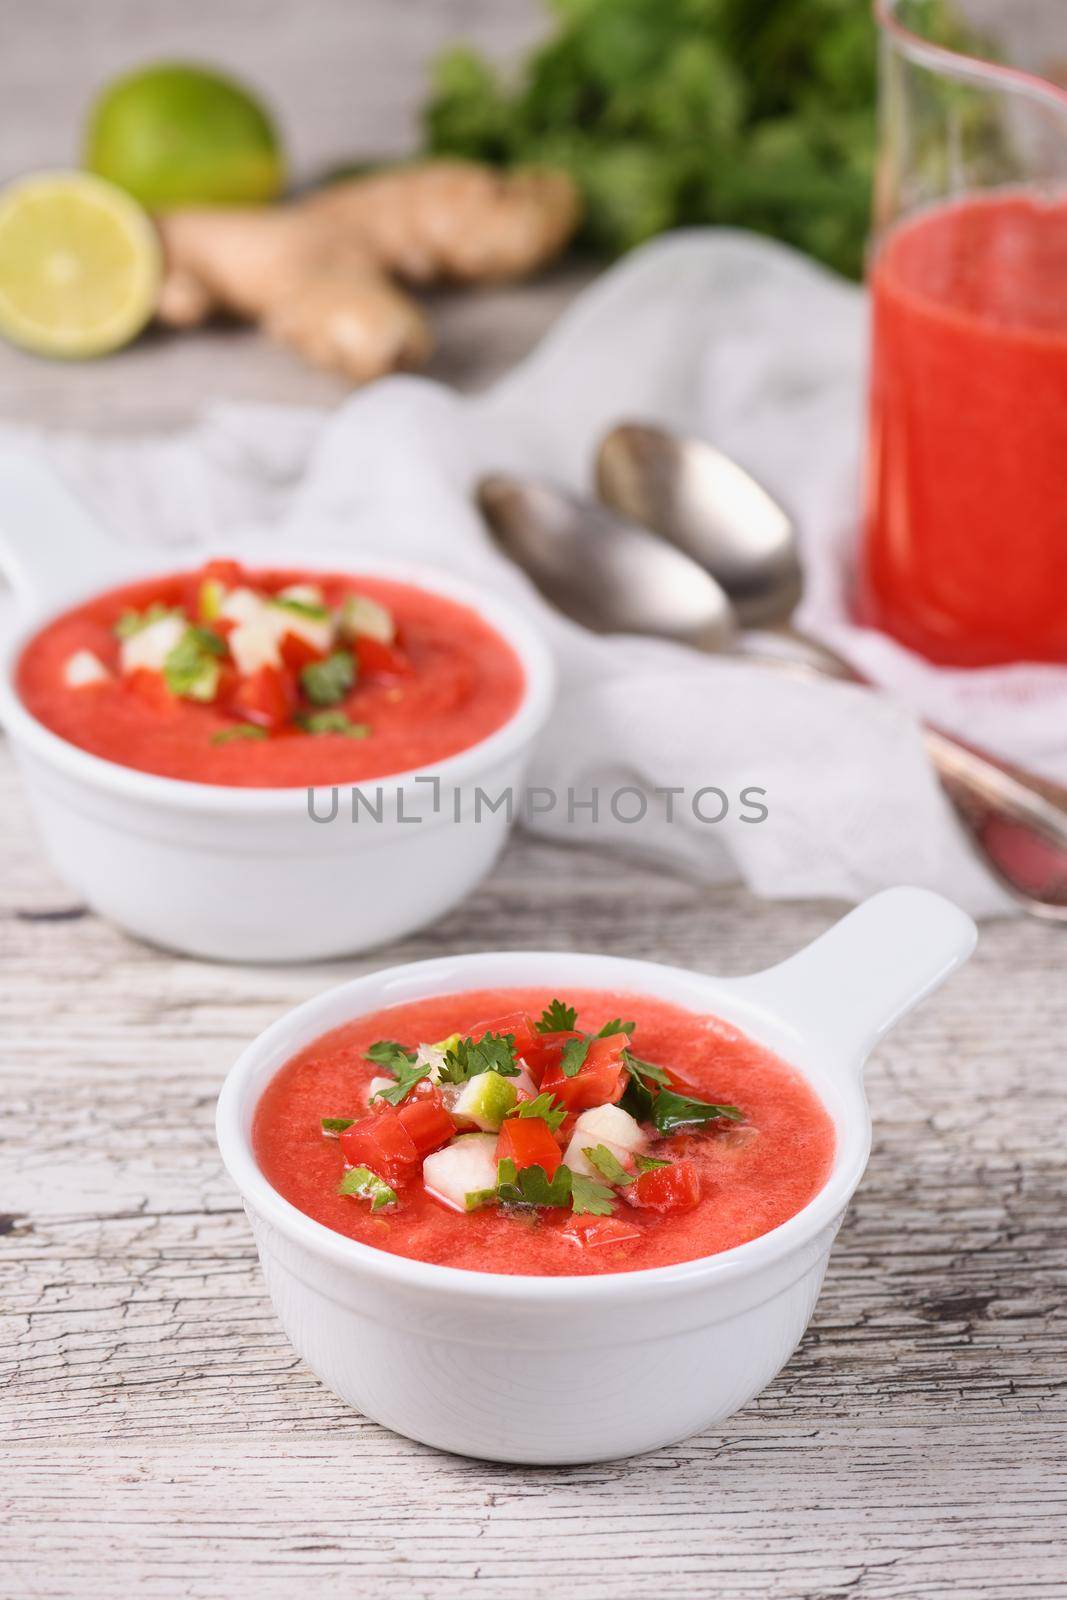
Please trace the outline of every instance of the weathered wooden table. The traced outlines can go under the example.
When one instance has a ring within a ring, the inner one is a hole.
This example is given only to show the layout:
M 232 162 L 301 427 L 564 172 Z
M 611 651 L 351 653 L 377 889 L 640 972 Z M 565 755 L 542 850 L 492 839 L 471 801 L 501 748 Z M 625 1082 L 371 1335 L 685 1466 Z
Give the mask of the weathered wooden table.
M 265 1298 L 248 1225 L 216 1157 L 211 1118 L 220 1079 L 242 1045 L 285 1008 L 375 963 L 483 946 L 599 949 L 739 973 L 781 957 L 825 926 L 840 907 L 762 904 L 741 891 L 711 892 L 657 872 L 518 838 L 470 905 L 381 958 L 302 968 L 231 968 L 175 959 L 131 941 L 78 906 L 44 863 L 6 754 L 0 765 L 0 926 L 4 1039 L 0 1112 L 1 1599 L 287 1600 L 294 1593 L 434 1600 L 562 1594 L 573 1600 L 679 1595 L 1027 1600 L 1067 1595 L 1065 1355 L 1065 936 L 1023 921 L 987 926 L 975 961 L 876 1055 L 868 1076 L 877 1129 L 872 1165 L 842 1231 L 811 1331 L 780 1379 L 723 1429 L 637 1461 L 578 1469 L 511 1469 L 445 1457 L 388 1434 L 337 1403 L 294 1356 Z M 103 368 L 60 370 L 0 352 L 0 416 L 107 429 L 181 422 L 206 394 L 328 400 L 336 390 L 245 334 L 148 343 Z M 526 347 L 575 282 L 566 272 L 542 290 L 515 290 L 446 307 L 440 370 L 476 382 Z

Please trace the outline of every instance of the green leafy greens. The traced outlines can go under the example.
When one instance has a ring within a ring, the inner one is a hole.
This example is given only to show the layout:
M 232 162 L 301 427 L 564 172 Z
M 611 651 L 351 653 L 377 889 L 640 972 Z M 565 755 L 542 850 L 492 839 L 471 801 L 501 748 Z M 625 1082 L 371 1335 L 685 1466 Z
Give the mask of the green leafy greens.
M 340 734 L 350 738 L 362 739 L 370 735 L 371 729 L 368 724 L 352 722 L 345 712 L 336 709 L 327 709 L 316 712 L 301 714 L 296 717 L 297 725 L 311 735 Z
M 367 1167 L 359 1166 L 348 1169 L 342 1179 L 337 1192 L 341 1195 L 353 1196 L 370 1201 L 370 1208 L 373 1214 L 397 1203 L 397 1197 L 395 1191 Z
M 566 1031 L 572 1031 L 575 1027 L 577 1019 L 577 1011 L 575 1007 L 566 1005 L 560 999 L 553 999 L 543 1011 L 540 1019 L 535 1025 L 536 1030 L 543 1033 Z
M 542 1166 L 530 1166 L 518 1169 L 514 1161 L 505 1158 L 498 1163 L 497 1195 L 501 1203 L 545 1207 L 565 1207 L 572 1202 L 572 1174 L 566 1166 L 560 1165 L 551 1181 Z
M 265 740 L 268 736 L 267 729 L 248 723 L 240 723 L 231 727 L 219 730 L 211 736 L 210 744 L 215 745 L 224 745 L 232 742 L 253 740 L 258 741 Z
M 143 613 L 129 608 L 123 612 L 113 626 L 113 632 L 120 639 L 130 638 L 154 623 L 170 615 L 181 615 L 180 611 L 175 610 L 159 602 L 151 604 Z
M 326 1136 L 335 1136 L 352 1126 L 356 1119 L 339 1117 L 322 1117 L 321 1122 L 322 1133 Z
M 568 1040 L 563 1049 L 560 1061 L 560 1066 L 564 1076 L 569 1078 L 577 1075 L 585 1061 L 592 1041 L 587 1037 Z
M 220 635 L 207 628 L 190 624 L 177 644 L 166 655 L 163 665 L 163 675 L 168 688 L 176 696 L 203 702 L 213 701 L 217 692 L 220 672 L 219 659 L 226 653 L 226 644 Z
M 300 684 L 308 699 L 315 705 L 330 706 L 341 701 L 356 681 L 356 666 L 352 654 L 346 650 L 336 650 L 321 661 L 309 663 L 300 671 Z
M 567 1114 L 565 1107 L 559 1103 L 554 1095 L 545 1091 L 534 1098 L 519 1105 L 514 1115 L 521 1118 L 538 1118 L 546 1122 L 551 1132 L 555 1133 L 563 1122 Z
M 420 1081 L 428 1077 L 432 1069 L 430 1064 L 421 1065 L 417 1063 L 416 1053 L 391 1040 L 379 1040 L 367 1048 L 366 1057 L 396 1079 L 394 1084 L 378 1091 L 375 1097 L 395 1106 L 401 1103 Z
M 493 1071 L 505 1077 L 516 1077 L 520 1071 L 516 1057 L 514 1035 L 496 1035 L 489 1032 L 476 1041 L 471 1038 L 462 1039 L 446 1052 L 440 1071 L 441 1081 L 459 1085 L 484 1072 Z
M 697 1126 L 719 1118 L 737 1122 L 744 1120 L 744 1113 L 736 1106 L 707 1103 L 697 1099 L 682 1095 L 668 1089 L 661 1089 L 653 1103 L 651 1120 L 659 1133 L 668 1135 L 684 1127 Z

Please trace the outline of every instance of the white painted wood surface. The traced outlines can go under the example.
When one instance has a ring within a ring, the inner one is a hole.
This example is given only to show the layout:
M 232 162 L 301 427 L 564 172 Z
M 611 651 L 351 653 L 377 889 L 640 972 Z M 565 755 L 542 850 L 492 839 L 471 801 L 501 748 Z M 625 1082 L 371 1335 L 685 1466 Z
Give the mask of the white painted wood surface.
M 284 1600 L 309 1583 L 313 1593 L 441 1600 L 564 1593 L 581 1600 L 649 1594 L 1015 1600 L 1067 1595 L 1067 1429 L 1064 1411 L 1064 1028 L 1067 1018 L 1061 935 L 1028 923 L 989 925 L 973 964 L 878 1053 L 868 1077 L 877 1130 L 872 1166 L 841 1234 L 811 1331 L 780 1379 L 725 1428 L 636 1462 L 560 1471 L 492 1467 L 442 1456 L 387 1434 L 335 1402 L 295 1357 L 275 1321 L 262 1286 L 248 1226 L 216 1158 L 211 1118 L 219 1079 L 244 1043 L 282 1010 L 372 962 L 257 970 L 180 961 L 137 944 L 80 909 L 42 861 L 7 759 L 2 765 L 2 1074 L 0 1368 L 0 1596 L 103 1600 L 131 1591 L 154 1600 Z M 740 892 L 714 893 L 613 859 L 518 840 L 470 906 L 380 960 L 488 945 L 597 948 L 736 973 L 779 957 L 826 925 L 838 907 L 765 905 Z
M 246 1041 L 284 1009 L 371 962 L 271 969 L 210 966 L 150 951 L 84 912 L 43 862 L 6 751 L 0 758 L 0 1450 L 0 1600 L 288 1600 L 295 1593 L 394 1600 L 520 1600 L 553 1592 L 578 1600 L 666 1595 L 813 1600 L 1049 1600 L 1067 1595 L 1067 1407 L 1065 1403 L 1065 956 L 1063 935 L 1023 922 L 987 926 L 975 961 L 880 1051 L 868 1074 L 877 1130 L 872 1166 L 841 1234 L 811 1331 L 781 1378 L 727 1427 L 639 1461 L 583 1469 L 521 1470 L 451 1459 L 391 1436 L 337 1404 L 293 1355 L 266 1301 L 249 1230 L 216 1158 L 211 1115 L 221 1075 Z M 523 0 L 227 0 L 145 5 L 143 0 L 7 0 L 0 64 L 1 169 L 64 159 L 86 84 L 127 61 L 176 49 L 227 60 L 282 97 L 305 168 L 382 133 L 381 149 L 404 145 L 423 56 L 469 21 L 500 51 L 539 25 Z M 390 961 L 482 946 L 597 948 L 737 973 L 767 964 L 815 934 L 840 907 L 766 904 L 597 856 L 517 840 L 471 905 L 382 958 Z M 0 419 L 107 430 L 181 425 L 208 396 L 332 401 L 338 389 L 245 332 L 146 342 L 111 363 L 63 369 L 0 351 Z M 547 285 L 446 302 L 438 372 L 468 386 L 484 381 L 532 342 L 583 275 L 564 270 Z

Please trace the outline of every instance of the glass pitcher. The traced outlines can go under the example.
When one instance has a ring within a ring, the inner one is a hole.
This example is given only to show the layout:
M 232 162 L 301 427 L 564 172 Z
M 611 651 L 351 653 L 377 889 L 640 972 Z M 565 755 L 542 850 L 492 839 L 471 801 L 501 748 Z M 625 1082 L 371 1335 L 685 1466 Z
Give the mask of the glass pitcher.
M 872 354 L 867 499 L 857 605 L 862 617 L 937 663 L 976 666 L 1021 660 L 1067 662 L 1067 0 L 875 0 L 881 33 L 880 136 L 871 260 Z

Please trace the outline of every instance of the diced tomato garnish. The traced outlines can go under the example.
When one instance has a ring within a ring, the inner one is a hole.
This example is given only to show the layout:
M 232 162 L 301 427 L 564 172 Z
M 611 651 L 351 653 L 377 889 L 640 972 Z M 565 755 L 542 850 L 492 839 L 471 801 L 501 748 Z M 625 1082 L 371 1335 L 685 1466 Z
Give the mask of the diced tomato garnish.
M 578 1111 L 613 1102 L 621 1098 L 625 1088 L 626 1074 L 621 1058 L 628 1042 L 626 1035 L 618 1034 L 592 1040 L 580 1069 L 574 1076 L 566 1077 L 562 1064 L 565 1046 L 561 1046 L 553 1055 L 541 1076 L 540 1087 L 543 1092 L 551 1092 L 569 1110 Z
M 140 698 L 158 708 L 173 707 L 175 699 L 168 688 L 162 673 L 145 668 L 138 668 L 124 678 L 126 686 Z
M 227 639 L 238 625 L 237 618 L 219 616 L 211 620 L 209 625 L 212 631 L 220 635 L 223 639 Z
M 625 1192 L 627 1200 L 636 1207 L 664 1213 L 687 1211 L 693 1209 L 700 1201 L 700 1183 L 696 1169 L 689 1161 L 680 1161 L 644 1172 Z
M 394 681 L 412 676 L 414 669 L 408 655 L 395 644 L 388 644 L 360 634 L 355 640 L 353 647 L 356 655 L 360 678 L 369 677 L 385 681 Z
M 219 582 L 228 589 L 244 584 L 245 576 L 242 566 L 235 560 L 224 558 L 209 560 L 203 567 L 200 576 L 203 581 L 214 580 Z
M 292 674 L 275 666 L 265 665 L 249 677 L 242 680 L 233 695 L 231 702 L 232 709 L 246 720 L 270 730 L 280 728 L 290 721 L 298 703 L 296 684 Z
M 341 1133 L 339 1141 L 343 1157 L 351 1166 L 364 1165 L 388 1182 L 396 1182 L 408 1175 L 420 1159 L 416 1143 L 394 1108 L 384 1103 L 379 1110 L 357 1121 Z
M 469 1030 L 470 1037 L 477 1039 L 490 1032 L 496 1035 L 511 1035 L 514 1039 L 516 1053 L 528 1061 L 530 1055 L 537 1047 L 540 1036 L 536 1032 L 532 1018 L 526 1011 L 515 1011 L 479 1023 Z
M 506 1119 L 501 1128 L 496 1152 L 497 1160 L 511 1159 L 518 1169 L 533 1166 L 541 1166 L 550 1181 L 563 1161 L 558 1142 L 542 1118 L 513 1116 Z
M 306 666 L 314 662 L 324 659 L 323 652 L 316 649 L 304 638 L 292 632 L 287 632 L 280 641 L 279 649 L 285 666 L 296 675 Z
M 423 1158 L 448 1143 L 456 1133 L 456 1125 L 438 1096 L 434 1094 L 407 1101 L 398 1108 L 397 1117 L 412 1141 L 419 1157 Z
M 571 1219 L 561 1230 L 562 1237 L 588 1248 L 617 1245 L 641 1238 L 641 1229 L 633 1223 L 620 1218 L 608 1217 L 600 1218 L 584 1216 Z
M 567 1042 L 583 1037 L 577 1031 L 557 1031 L 542 1033 L 533 1028 L 527 1048 L 521 1052 L 536 1082 L 540 1083 L 542 1076 L 552 1063 L 558 1060 Z

